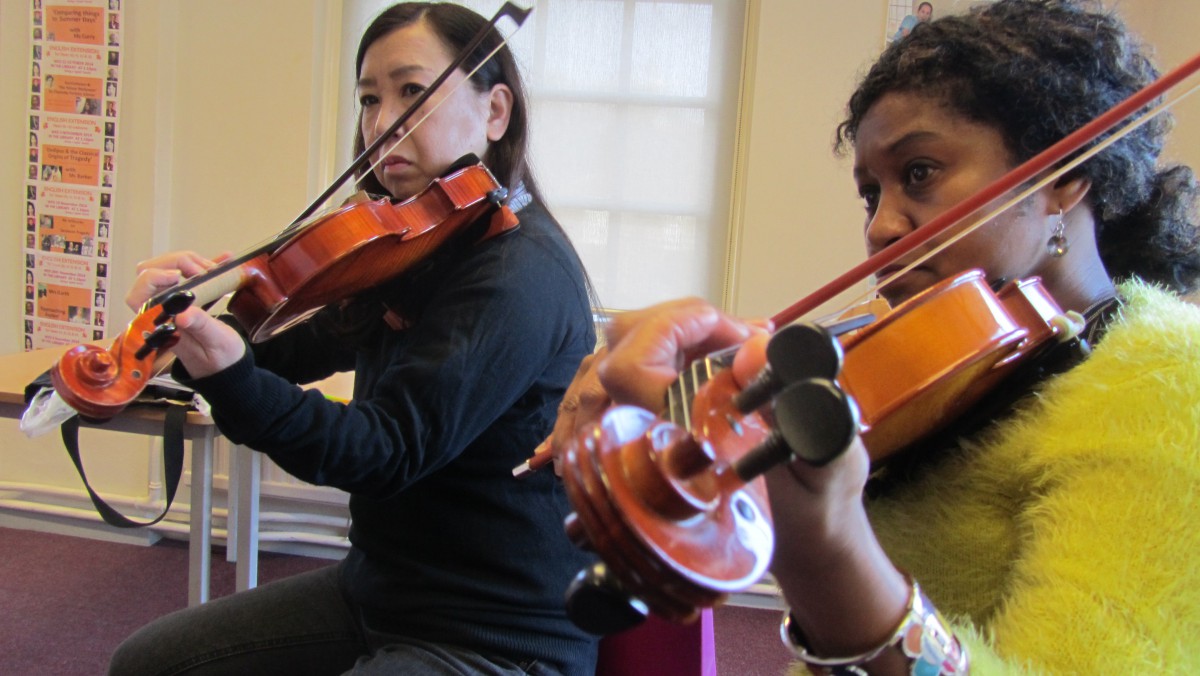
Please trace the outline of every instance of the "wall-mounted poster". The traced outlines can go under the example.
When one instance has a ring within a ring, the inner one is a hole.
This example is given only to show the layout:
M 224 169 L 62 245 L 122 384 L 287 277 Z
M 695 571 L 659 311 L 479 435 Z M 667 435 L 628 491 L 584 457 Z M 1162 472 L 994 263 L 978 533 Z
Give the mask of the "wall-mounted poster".
M 122 52 L 121 0 L 30 0 L 31 53 L 28 128 L 28 171 L 25 183 L 26 199 L 24 341 L 27 349 L 80 343 L 104 338 L 108 299 L 107 268 L 116 222 L 113 207 L 119 164 L 115 148 L 119 126 Z

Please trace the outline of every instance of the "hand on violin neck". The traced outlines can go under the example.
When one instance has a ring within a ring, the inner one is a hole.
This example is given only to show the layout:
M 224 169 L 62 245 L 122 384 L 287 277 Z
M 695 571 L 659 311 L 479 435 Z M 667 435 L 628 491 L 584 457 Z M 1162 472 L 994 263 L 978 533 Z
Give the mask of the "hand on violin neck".
M 214 374 L 231 366 L 242 358 L 247 348 L 245 340 L 230 326 L 194 306 L 176 316 L 175 321 L 180 340 L 172 349 L 194 379 Z
M 177 251 L 160 255 L 138 263 L 136 270 L 138 275 L 126 296 L 125 303 L 136 312 L 140 310 L 147 300 L 193 276 L 209 271 L 231 256 L 229 253 L 224 253 L 214 259 L 209 259 L 191 251 Z
M 701 299 L 690 298 L 663 303 L 646 309 L 620 314 L 614 318 L 607 333 L 609 349 L 608 354 L 599 364 L 599 378 L 605 390 L 615 403 L 635 405 L 653 411 L 661 409 L 667 389 L 676 379 L 684 366 L 695 359 L 726 347 L 743 343 L 755 334 L 766 332 L 765 328 L 727 315 Z

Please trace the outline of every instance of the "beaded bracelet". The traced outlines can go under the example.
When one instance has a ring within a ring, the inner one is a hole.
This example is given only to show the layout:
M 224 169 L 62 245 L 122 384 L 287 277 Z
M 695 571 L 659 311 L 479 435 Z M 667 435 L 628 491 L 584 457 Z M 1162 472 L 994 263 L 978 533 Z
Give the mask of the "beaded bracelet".
M 810 672 L 819 676 L 867 676 L 865 665 L 879 656 L 887 649 L 897 646 L 910 663 L 909 672 L 915 676 L 933 676 L 938 675 L 957 676 L 969 674 L 969 659 L 966 649 L 960 644 L 936 609 L 922 591 L 917 583 L 913 580 L 907 612 L 892 635 L 881 645 L 855 656 L 835 658 L 823 658 L 811 654 L 806 646 L 807 641 L 793 622 L 790 611 L 785 611 L 781 625 L 781 639 L 808 668 Z

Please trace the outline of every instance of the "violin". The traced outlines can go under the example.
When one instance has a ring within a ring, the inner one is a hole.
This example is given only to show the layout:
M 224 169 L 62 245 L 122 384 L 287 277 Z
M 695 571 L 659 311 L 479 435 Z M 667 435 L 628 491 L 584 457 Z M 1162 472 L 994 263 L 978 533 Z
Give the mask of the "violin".
M 1011 281 L 994 292 L 981 271 L 970 271 L 940 282 L 882 315 L 828 326 L 793 322 L 938 235 L 968 223 L 956 237 L 928 253 L 932 255 L 1004 210 L 969 223 L 981 209 L 1033 180 L 1200 69 L 1200 54 L 985 188 L 772 318 L 782 328 L 770 339 L 764 355 L 725 351 L 691 364 L 668 394 L 666 412 L 659 414 L 628 406 L 612 406 L 596 423 L 586 426 L 561 452 L 562 479 L 575 511 L 565 521 L 566 534 L 576 545 L 596 552 L 602 561 L 579 573 L 567 591 L 567 611 L 577 626 L 603 635 L 633 627 L 651 611 L 674 622 L 693 622 L 703 608 L 719 605 L 729 594 L 746 589 L 766 572 L 774 549 L 774 535 L 762 474 L 780 463 L 801 460 L 817 466 L 833 461 L 860 436 L 874 467 L 951 424 L 992 391 L 1063 344 L 1084 355 L 1078 318 L 1063 312 L 1037 279 Z M 1085 153 L 1046 176 L 1007 203 L 1006 209 L 1091 157 Z M 519 475 L 549 462 L 536 455 L 513 472 Z M 1110 138 L 1109 143 L 1138 125 L 1135 121 Z
M 111 419 L 137 397 L 152 376 L 155 359 L 177 341 L 173 318 L 198 301 L 205 306 L 232 292 L 227 308 L 258 343 L 304 321 L 325 306 L 350 297 L 403 275 L 491 210 L 493 217 L 476 242 L 502 234 L 518 226 L 515 216 L 503 203 L 508 194 L 482 163 L 476 162 L 436 180 L 419 194 L 397 205 L 386 199 L 366 200 L 344 206 L 304 223 L 284 244 L 244 255 L 193 278 L 151 300 L 107 349 L 87 343 L 68 350 L 51 369 L 52 384 L 64 401 L 76 411 L 92 419 Z
M 748 588 L 766 572 L 775 544 L 763 473 L 781 462 L 801 458 L 817 466 L 832 461 L 860 435 L 874 466 L 930 436 L 957 418 L 1017 368 L 1054 345 L 1079 344 L 1061 310 L 1036 278 L 1011 282 L 995 293 L 979 270 L 972 270 L 934 285 L 880 317 L 864 315 L 830 325 L 794 324 L 772 335 L 763 357 L 747 356 L 765 364 L 752 380 L 733 361 L 746 352 L 724 351 L 692 363 L 668 393 L 668 406 L 662 417 L 633 406 L 614 406 L 568 445 L 562 459 L 564 485 L 575 511 L 565 521 L 566 534 L 578 546 L 598 552 L 605 563 L 580 573 L 568 593 L 568 611 L 576 624 L 599 635 L 630 627 L 650 611 L 674 622 L 692 622 L 703 608 L 719 605 L 728 594 Z
M 228 309 L 248 331 L 252 342 L 260 342 L 304 321 L 329 304 L 342 301 L 403 275 L 458 235 L 474 235 L 476 243 L 516 228 L 517 220 L 505 203 L 509 193 L 473 155 L 458 161 L 447 174 L 408 200 L 392 205 L 387 199 L 352 198 L 351 203 L 317 215 L 317 211 L 340 187 L 368 165 L 372 156 L 387 142 L 401 143 L 424 118 L 409 126 L 401 140 L 391 139 L 478 48 L 504 15 L 520 26 L 531 11 L 506 2 L 441 73 L 352 164 L 277 237 L 151 298 L 108 350 L 88 343 L 68 350 L 51 369 L 52 386 L 63 401 L 81 415 L 96 420 L 110 419 L 138 397 L 154 374 L 154 363 L 178 341 L 174 318 L 197 301 L 206 306 L 231 293 Z M 490 212 L 493 216 L 482 232 L 464 233 L 471 225 Z

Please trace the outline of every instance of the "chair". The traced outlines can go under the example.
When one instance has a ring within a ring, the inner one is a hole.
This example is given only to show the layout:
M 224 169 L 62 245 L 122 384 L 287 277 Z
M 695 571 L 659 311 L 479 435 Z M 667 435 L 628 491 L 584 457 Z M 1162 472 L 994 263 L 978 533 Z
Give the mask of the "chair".
M 676 624 L 651 615 L 639 626 L 627 631 L 607 636 L 600 640 L 596 676 L 717 676 L 713 619 L 713 609 L 704 609 L 699 620 L 689 625 Z

